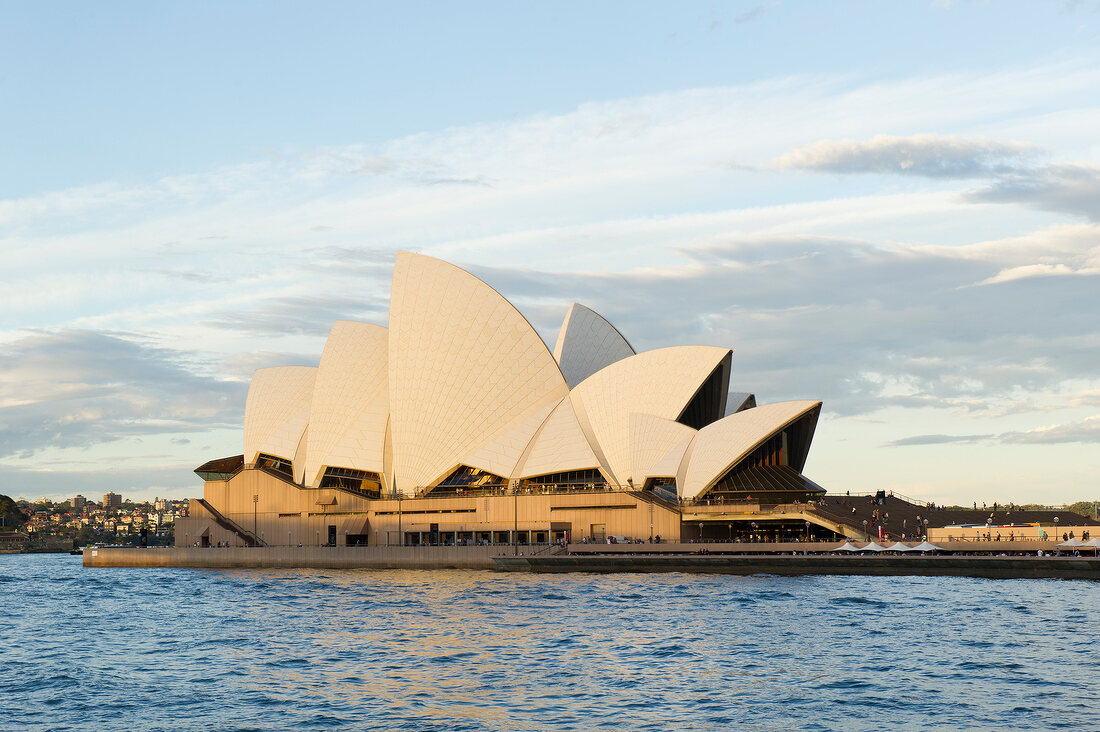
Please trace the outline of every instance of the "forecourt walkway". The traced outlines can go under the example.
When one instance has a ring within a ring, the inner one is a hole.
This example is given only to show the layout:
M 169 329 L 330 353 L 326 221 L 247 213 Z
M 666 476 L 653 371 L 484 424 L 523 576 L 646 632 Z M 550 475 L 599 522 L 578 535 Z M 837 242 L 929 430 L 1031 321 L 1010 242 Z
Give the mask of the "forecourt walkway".
M 86 548 L 83 554 L 83 566 L 88 567 L 144 567 L 237 568 L 314 568 L 337 569 L 496 569 L 491 556 L 507 551 L 512 552 L 512 546 L 428 546 L 420 547 L 382 546 L 348 547 L 315 546 L 305 547 L 280 546 L 272 547 L 193 547 L 177 548 L 159 547 L 145 548 Z
M 835 542 L 822 543 L 758 544 L 570 544 L 568 553 L 555 546 L 505 546 L 349 547 L 119 548 L 87 548 L 82 558 L 85 567 L 299 568 L 351 569 L 481 569 L 530 572 L 683 572 L 798 575 L 805 574 L 965 576 L 997 578 L 1055 578 L 1100 580 L 1100 559 L 1093 557 L 1049 556 L 1049 542 L 956 542 L 944 548 L 957 554 L 854 554 L 828 553 L 837 546 Z M 1000 556 L 1009 552 L 1034 554 L 1021 556 Z M 1048 556 L 1033 555 L 1040 549 Z

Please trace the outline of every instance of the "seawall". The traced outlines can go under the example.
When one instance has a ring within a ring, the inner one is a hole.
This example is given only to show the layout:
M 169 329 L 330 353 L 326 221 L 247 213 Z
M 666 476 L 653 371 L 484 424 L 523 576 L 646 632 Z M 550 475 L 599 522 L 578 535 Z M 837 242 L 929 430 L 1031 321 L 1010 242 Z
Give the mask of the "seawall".
M 1051 578 L 1100 580 L 1100 559 L 1063 557 L 949 556 L 749 555 L 645 555 L 594 554 L 588 555 L 527 556 L 523 557 L 505 556 L 494 558 L 499 570 L 544 573 L 580 572 L 665 572 L 786 575 L 961 576 L 991 578 Z
M 602 553 L 554 554 L 547 547 L 521 548 L 518 557 L 511 546 L 486 546 L 263 547 L 203 548 L 87 548 L 83 555 L 84 567 L 177 567 L 217 569 L 244 568 L 405 569 L 471 569 L 549 573 L 574 572 L 665 572 L 798 575 L 806 574 L 963 576 L 997 578 L 1055 578 L 1100 580 L 1099 558 L 974 555 L 957 556 L 911 555 L 771 554 L 758 553 L 696 554 L 673 546 L 630 546 L 601 547 Z M 628 553 L 631 548 L 649 553 Z
M 496 569 L 492 556 L 511 551 L 511 547 L 499 546 L 449 546 L 407 547 L 392 546 L 336 547 L 317 546 L 299 547 L 157 548 L 87 548 L 83 555 L 84 567 L 146 567 L 237 568 L 423 569 Z

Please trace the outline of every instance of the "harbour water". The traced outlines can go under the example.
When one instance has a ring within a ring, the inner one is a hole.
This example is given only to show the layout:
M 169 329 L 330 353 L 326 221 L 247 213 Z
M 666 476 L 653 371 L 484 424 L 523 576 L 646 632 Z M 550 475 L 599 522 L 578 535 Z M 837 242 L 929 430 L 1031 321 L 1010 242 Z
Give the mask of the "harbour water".
M 521 574 L 466 571 L 87 569 L 69 555 L 0 555 L 0 686 L 3 729 L 179 729 L 610 730 L 1055 729 L 1095 727 L 1098 716 L 1100 582 L 1058 580 L 992 580 L 939 577 Z

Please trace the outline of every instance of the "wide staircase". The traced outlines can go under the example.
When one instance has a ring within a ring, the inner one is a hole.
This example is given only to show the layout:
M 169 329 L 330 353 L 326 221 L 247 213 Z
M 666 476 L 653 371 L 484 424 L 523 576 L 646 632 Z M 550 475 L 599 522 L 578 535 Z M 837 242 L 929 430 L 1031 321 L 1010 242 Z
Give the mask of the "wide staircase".
M 246 530 L 238 524 L 222 514 L 204 499 L 195 499 L 205 510 L 209 512 L 214 521 L 221 527 L 236 534 L 248 546 L 252 547 L 261 546 L 265 546 L 265 542 L 251 532 Z

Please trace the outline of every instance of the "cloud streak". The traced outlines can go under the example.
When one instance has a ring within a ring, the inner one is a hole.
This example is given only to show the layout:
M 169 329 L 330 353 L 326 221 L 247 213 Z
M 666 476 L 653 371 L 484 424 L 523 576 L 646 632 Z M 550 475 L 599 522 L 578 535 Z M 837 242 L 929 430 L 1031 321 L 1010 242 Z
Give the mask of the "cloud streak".
M 1050 249 L 1041 237 L 1032 242 L 1030 255 L 1013 245 L 1006 252 L 991 244 L 975 250 L 877 245 L 856 239 L 802 237 L 731 237 L 724 243 L 683 250 L 690 263 L 656 269 L 640 268 L 627 273 L 574 275 L 483 267 L 474 271 L 514 300 L 551 341 L 568 298 L 584 302 L 610 318 L 638 348 L 648 349 L 672 343 L 704 343 L 734 346 L 734 386 L 769 400 L 823 396 L 831 412 L 848 415 L 866 414 L 888 406 L 930 407 L 967 413 L 995 413 L 1017 402 L 1016 390 L 1037 394 L 1071 381 L 1095 379 L 1094 342 L 1099 330 L 1090 313 L 1100 310 L 1100 292 L 1086 277 L 1054 283 L 1040 277 L 991 288 L 969 287 L 1003 269 L 1007 263 Z M 1077 253 L 1094 245 L 1084 236 L 1068 249 Z M 546 303 L 546 293 L 556 293 L 559 304 Z
M 802 146 L 776 159 L 772 163 L 776 168 L 845 174 L 870 173 L 953 179 L 979 178 L 1012 174 L 1029 167 L 1041 151 L 1033 144 L 1017 142 L 1004 143 L 981 138 L 921 134 L 905 137 L 879 135 L 863 141 L 856 140 L 822 141 Z
M 14 456 L 26 458 L 45 448 L 85 448 L 134 436 L 199 432 L 240 423 L 247 384 L 197 374 L 189 367 L 187 355 L 151 346 L 118 333 L 66 330 L 31 333 L 8 344 L 0 360 L 0 458 Z
M 966 200 L 975 203 L 995 203 L 1000 204 L 1019 203 L 1045 210 L 1063 212 L 1086 217 L 1095 222 L 1100 222 L 1100 166 L 1076 164 L 1060 164 L 1020 171 L 1001 177 L 986 188 L 968 192 L 965 196 Z
M 921 446 L 951 444 L 965 444 L 979 442 L 998 442 L 1010 445 L 1048 445 L 1080 443 L 1087 444 L 1100 442 L 1100 414 L 1079 421 L 1053 425 L 1048 425 L 1024 431 L 1005 432 L 998 435 L 989 434 L 979 435 L 954 435 L 932 434 L 911 436 L 886 443 L 888 447 Z

